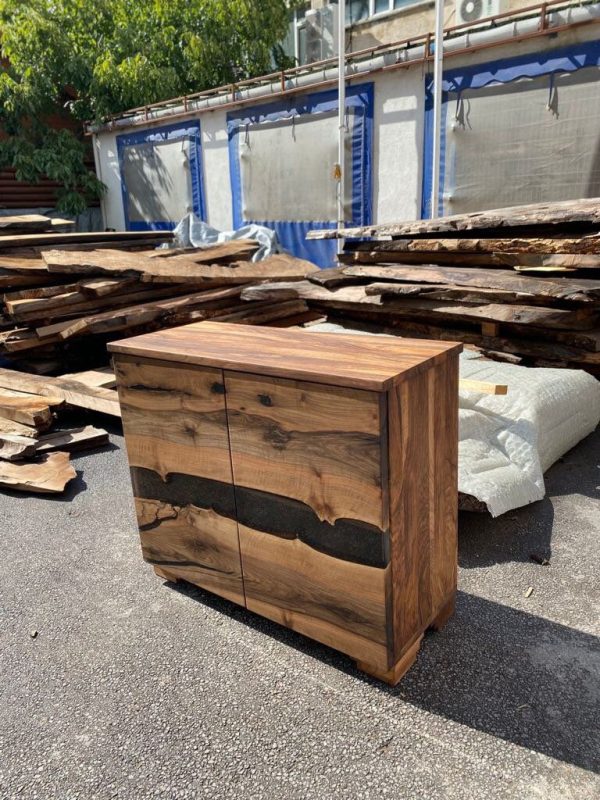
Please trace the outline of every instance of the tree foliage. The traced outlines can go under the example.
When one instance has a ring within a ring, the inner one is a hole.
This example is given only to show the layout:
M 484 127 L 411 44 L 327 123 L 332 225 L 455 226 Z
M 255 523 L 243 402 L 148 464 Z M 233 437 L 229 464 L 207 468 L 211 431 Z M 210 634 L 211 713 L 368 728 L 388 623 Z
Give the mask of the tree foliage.
M 0 0 L 0 128 L 6 136 L 0 140 L 0 167 L 14 166 L 19 179 L 35 182 L 44 175 L 64 186 L 58 203 L 63 211 L 76 213 L 84 208 L 89 197 L 100 193 L 103 187 L 84 165 L 85 148 L 80 136 L 67 130 L 55 131 L 48 124 L 49 118 L 59 107 L 75 121 L 95 121 L 127 109 L 233 82 L 270 71 L 274 59 L 283 58 L 278 43 L 284 36 L 288 25 L 290 3 L 285 0 L 25 0 Z

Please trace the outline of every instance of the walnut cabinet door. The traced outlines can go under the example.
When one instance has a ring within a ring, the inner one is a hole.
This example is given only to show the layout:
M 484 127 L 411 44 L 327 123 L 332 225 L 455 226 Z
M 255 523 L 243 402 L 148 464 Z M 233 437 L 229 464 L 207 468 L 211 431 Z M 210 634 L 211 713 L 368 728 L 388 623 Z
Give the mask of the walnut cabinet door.
M 168 575 L 187 580 L 221 596 L 243 605 L 244 601 L 226 412 L 223 374 L 221 370 L 121 356 L 115 363 L 126 443 L 131 470 L 137 516 L 144 559 Z
M 385 394 L 226 371 L 224 375 L 231 456 L 246 605 L 251 610 L 385 670 L 388 666 L 386 597 L 389 578 L 389 541 L 387 511 L 387 443 Z

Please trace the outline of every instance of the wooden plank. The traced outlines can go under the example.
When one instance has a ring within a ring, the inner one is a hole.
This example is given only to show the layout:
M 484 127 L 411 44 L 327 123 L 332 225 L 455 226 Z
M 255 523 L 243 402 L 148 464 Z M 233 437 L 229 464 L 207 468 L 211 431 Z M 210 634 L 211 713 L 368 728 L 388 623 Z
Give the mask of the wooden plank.
M 40 257 L 30 257 L 8 256 L 0 251 L 0 269 L 9 272 L 21 273 L 24 275 L 33 275 L 38 274 L 44 276 L 50 281 L 50 277 L 45 263 Z
M 459 379 L 459 391 L 467 391 L 493 395 L 506 395 L 508 392 L 508 386 L 505 384 L 499 384 L 483 381 L 468 379 Z
M 575 348 L 546 338 L 542 340 L 516 335 L 512 338 L 506 335 L 494 336 L 484 336 L 481 332 L 460 328 L 446 326 L 442 323 L 434 324 L 412 319 L 396 318 L 384 318 L 378 313 L 365 312 L 359 305 L 349 310 L 339 311 L 333 310 L 331 314 L 332 321 L 349 324 L 352 328 L 364 330 L 368 332 L 386 333 L 397 336 L 420 337 L 429 340 L 447 340 L 452 339 L 490 351 L 502 352 L 507 358 L 512 354 L 535 358 L 548 358 L 579 364 L 578 368 L 600 365 L 600 352 L 591 352 Z
M 1 237 L 0 247 L 4 250 L 8 248 L 30 248 L 38 246 L 42 246 L 50 248 L 56 245 L 78 245 L 88 243 L 105 242 L 112 242 L 124 245 L 150 241 L 158 243 L 171 240 L 173 236 L 171 231 L 99 231 L 95 232 L 43 233 L 6 236 Z
M 0 416 L 0 435 L 6 434 L 29 438 L 35 440 L 38 435 L 37 429 L 35 428 L 7 418 Z
M 379 296 L 368 296 L 364 286 L 351 286 L 330 290 L 307 281 L 293 283 L 267 283 L 245 288 L 242 292 L 242 298 L 249 300 L 266 300 L 289 299 L 293 292 L 298 297 L 315 303 L 318 308 L 348 309 L 358 305 L 376 313 L 426 319 L 438 319 L 464 321 L 506 322 L 521 326 L 535 326 L 543 328 L 572 329 L 593 328 L 598 316 L 594 309 L 589 310 L 583 309 L 569 310 L 516 304 L 504 305 L 494 303 L 464 304 L 417 298 L 408 298 L 401 300 L 386 302 Z
M 127 275 L 140 276 L 145 273 L 152 274 L 154 270 L 160 272 L 158 262 L 140 253 L 112 249 L 74 250 L 44 250 L 42 257 L 50 273 L 70 274 L 75 273 L 81 275 L 86 273 L 112 275 Z
M 61 342 L 60 336 L 56 335 L 40 338 L 35 331 L 27 329 L 18 329 L 9 337 L 3 340 L 0 345 L 0 349 L 10 354 L 42 349 L 50 345 Z
M 103 446 L 107 444 L 109 440 L 108 434 L 105 430 L 88 425 L 83 427 L 72 429 L 59 431 L 44 435 L 39 437 L 36 448 L 37 453 L 42 453 L 53 452 L 58 450 L 71 453 Z
M 431 300 L 455 300 L 473 303 L 491 302 L 553 305 L 553 298 L 538 298 L 533 293 L 521 292 L 514 292 L 497 289 L 480 288 L 454 285 L 431 284 L 390 283 L 372 283 L 365 287 L 365 293 L 369 296 L 381 295 L 384 300 L 391 299 L 422 296 Z
M 36 333 L 42 339 L 57 335 L 61 339 L 68 339 L 75 335 L 109 333 L 134 327 L 164 318 L 182 316 L 184 312 L 204 307 L 215 310 L 227 306 L 231 298 L 239 296 L 240 292 L 239 286 L 220 289 L 214 289 L 182 296 L 170 297 L 136 305 L 124 307 L 86 316 L 68 321 L 59 322 L 37 328 Z
M 18 231 L 45 231 L 52 227 L 52 221 L 49 217 L 38 214 L 32 213 L 31 214 L 11 215 L 0 215 L 0 247 L 6 232 L 12 233 Z M 70 221 L 69 224 L 74 224 Z
M 118 294 L 108 295 L 92 298 L 84 292 L 76 291 L 45 299 L 20 300 L 5 304 L 9 313 L 16 322 L 36 323 L 88 315 L 94 315 L 104 313 L 109 314 L 115 309 L 151 303 L 158 300 L 169 299 L 185 294 L 195 287 L 191 285 L 181 286 L 154 286 L 136 281 L 133 285 L 122 288 Z
M 0 462 L 0 484 L 12 490 L 40 493 L 62 493 L 69 482 L 76 477 L 76 472 L 70 463 L 68 453 L 56 452 L 43 456 L 41 460 L 33 463 L 18 463 Z
M 113 415 L 120 416 L 119 404 L 116 396 L 113 391 L 99 387 L 90 387 L 72 380 L 27 374 L 8 369 L 0 368 L 0 387 L 39 395 L 60 398 L 70 405 Z
M 353 281 L 378 280 L 416 284 L 449 285 L 492 289 L 532 295 L 541 300 L 546 298 L 574 302 L 598 302 L 600 298 L 600 281 L 596 280 L 570 278 L 566 279 L 540 278 L 525 277 L 509 270 L 465 269 L 438 266 L 416 267 L 407 267 L 395 266 L 363 266 L 345 267 L 336 271 L 332 277 L 337 284 L 347 279 L 349 283 Z M 311 276 L 310 280 L 328 286 L 326 269 L 321 276 Z
M 391 252 L 379 253 L 375 251 L 342 253 L 337 260 L 349 266 L 361 264 L 369 265 L 398 264 L 407 266 L 422 264 L 430 266 L 441 265 L 460 268 L 478 268 L 483 267 L 504 268 L 508 267 L 517 270 L 547 271 L 551 272 L 590 270 L 594 274 L 600 271 L 600 256 L 585 254 L 566 254 L 562 255 L 517 253 L 495 253 L 487 254 L 439 252 L 415 252 L 399 253 Z
M 437 233 L 445 234 L 462 231 L 493 231 L 497 237 L 500 229 L 539 229 L 543 226 L 547 229 L 552 229 L 557 233 L 570 230 L 575 226 L 584 226 L 589 229 L 600 224 L 600 198 L 585 199 L 531 204 L 423 220 L 414 220 L 335 230 L 308 231 L 307 239 L 361 238 L 372 237 L 411 237 Z
M 291 300 L 275 303 L 259 303 L 243 304 L 247 307 L 232 313 L 224 313 L 216 315 L 215 319 L 227 322 L 237 322 L 238 324 L 253 325 L 260 325 L 287 318 L 291 316 L 302 314 L 308 312 L 308 307 L 304 300 Z
M 0 459 L 11 461 L 25 459 L 33 456 L 57 451 L 68 452 L 76 452 L 102 446 L 108 443 L 108 434 L 105 430 L 93 427 L 88 426 L 45 434 L 36 438 L 29 436 L 22 436 L 14 434 L 0 433 Z
M 23 311 L 60 305 L 69 302 L 80 302 L 121 292 L 130 289 L 135 282 L 135 279 L 127 278 L 97 278 L 95 279 L 86 279 L 72 283 L 21 289 L 16 291 L 5 293 L 3 299 L 9 313 L 14 314 L 17 309 Z M 28 307 L 23 301 L 30 301 L 32 306 Z M 72 294 L 75 298 L 70 300 Z
M 217 321 L 197 323 L 134 337 L 110 344 L 109 351 L 138 357 L 157 358 L 179 363 L 195 364 L 208 367 L 225 364 L 227 369 L 245 372 L 257 372 L 274 377 L 286 377 L 297 380 L 309 380 L 318 383 L 377 390 L 384 389 L 392 383 L 406 379 L 411 372 L 423 369 L 423 359 L 441 360 L 447 351 L 461 347 L 451 342 L 428 343 L 418 340 L 405 340 L 400 343 L 378 337 L 371 337 L 337 334 L 335 357 L 331 352 L 331 334 L 263 327 L 247 328 L 241 337 L 238 325 Z
M 402 239 L 372 243 L 360 243 L 350 246 L 350 251 L 356 253 L 371 253 L 383 260 L 390 254 L 418 253 L 428 257 L 433 254 L 446 253 L 461 256 L 465 254 L 495 254 L 499 253 L 520 254 L 524 253 L 545 255 L 564 254 L 585 254 L 600 255 L 600 234 L 595 234 L 572 238 L 510 237 L 510 230 L 506 237 L 500 238 Z
M 22 424 L 34 427 L 38 430 L 47 430 L 52 424 L 53 420 L 53 416 L 47 403 L 41 398 L 32 395 L 19 397 L 5 395 L 0 390 L 0 417 L 18 422 Z
M 42 401 L 47 406 L 53 408 L 62 406 L 65 401 L 61 398 L 49 396 L 43 396 L 30 392 L 25 392 L 7 388 L 1 388 L 0 393 L 1 397 L 9 397 Z
M 227 263 L 232 260 L 238 260 L 244 257 L 249 258 L 257 251 L 259 244 L 256 240 L 248 239 L 237 239 L 200 248 L 161 248 L 145 254 L 150 258 L 166 258 L 171 259 L 182 256 L 187 260 L 199 264 Z
M 23 436 L 15 434 L 0 433 L 0 459 L 10 461 L 28 458 L 35 455 L 39 441 L 36 438 Z
M 7 270 L 0 268 L 0 289 L 14 290 L 19 288 L 39 286 L 45 286 L 53 281 L 52 277 L 46 272 L 38 274 L 18 274 L 12 271 Z
M 62 379 L 73 380 L 91 387 L 101 387 L 111 389 L 116 386 L 116 378 L 112 366 L 100 368 L 73 373 L 67 373 L 60 376 Z
M 258 262 L 237 261 L 227 265 L 186 263 L 182 257 L 154 261 L 156 265 L 152 271 L 145 271 L 141 279 L 146 282 L 182 282 L 213 281 L 223 285 L 247 283 L 257 280 L 300 280 L 317 271 L 318 267 L 311 262 L 285 254 L 276 254 Z
M 50 250 L 43 252 L 42 256 L 50 273 L 73 273 L 82 274 L 87 272 L 118 275 L 139 275 L 144 282 L 175 283 L 199 283 L 211 281 L 221 284 L 243 283 L 257 279 L 302 278 L 318 269 L 313 263 L 285 255 L 274 255 L 262 261 L 254 263 L 244 261 L 234 262 L 226 266 L 215 264 L 199 264 L 184 256 L 176 256 L 169 258 L 150 258 L 140 253 L 98 249 L 87 251 Z

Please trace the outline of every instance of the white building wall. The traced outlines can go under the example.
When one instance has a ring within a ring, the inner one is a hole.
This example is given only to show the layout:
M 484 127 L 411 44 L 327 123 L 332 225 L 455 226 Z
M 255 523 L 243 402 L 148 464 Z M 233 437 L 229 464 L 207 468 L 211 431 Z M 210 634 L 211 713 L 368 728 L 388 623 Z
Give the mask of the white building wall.
M 373 183 L 372 207 L 374 223 L 420 218 L 423 164 L 425 69 L 420 65 L 366 76 L 364 80 L 374 82 Z M 218 229 L 229 229 L 233 226 L 226 110 L 216 110 L 190 113 L 189 119 L 199 118 L 201 123 L 204 195 L 208 222 Z M 120 230 L 125 226 L 115 132 L 102 131 L 94 137 L 98 176 L 108 187 L 102 204 L 106 226 Z M 577 42 L 598 38 L 598 27 L 594 25 L 587 28 L 574 29 L 554 37 L 542 38 L 484 49 L 474 54 L 447 58 L 446 69 L 454 69 L 466 64 L 483 63 L 528 52 L 541 52 Z M 255 99 L 254 105 L 269 103 L 269 97 Z M 169 118 L 165 117 L 154 125 L 170 124 Z M 131 131 L 131 127 L 119 127 L 119 133 Z M 319 90 L 307 87 L 307 94 Z
M 421 69 L 414 68 L 379 75 L 372 79 L 374 84 L 373 187 L 373 222 L 383 222 L 401 218 L 418 218 L 420 211 L 424 105 L 424 79 Z M 217 110 L 190 114 L 189 119 L 200 119 L 201 128 L 204 194 L 208 223 L 221 230 L 229 230 L 233 224 L 226 110 Z M 94 136 L 98 177 L 108 186 L 102 204 L 105 226 L 121 230 L 125 227 L 122 195 L 115 132 L 103 131 Z M 118 130 L 119 135 L 131 131 L 131 128 L 123 127 Z M 147 128 L 170 122 L 166 119 Z M 267 97 L 263 101 L 257 100 L 256 105 L 269 101 Z
M 403 219 L 416 219 L 420 216 L 421 198 L 421 184 L 424 125 L 424 77 L 421 69 L 415 68 L 390 72 L 376 77 L 374 97 L 373 212 L 373 222 L 380 223 Z
M 93 146 L 97 176 L 107 186 L 106 191 L 101 199 L 101 207 L 104 227 L 118 231 L 125 230 L 125 222 L 121 186 L 121 179 L 117 152 L 116 133 L 106 131 L 93 136 Z
M 207 220 L 210 225 L 220 230 L 229 230 L 233 227 L 228 142 L 226 111 L 216 110 L 203 113 L 200 117 L 203 160 L 203 175 Z

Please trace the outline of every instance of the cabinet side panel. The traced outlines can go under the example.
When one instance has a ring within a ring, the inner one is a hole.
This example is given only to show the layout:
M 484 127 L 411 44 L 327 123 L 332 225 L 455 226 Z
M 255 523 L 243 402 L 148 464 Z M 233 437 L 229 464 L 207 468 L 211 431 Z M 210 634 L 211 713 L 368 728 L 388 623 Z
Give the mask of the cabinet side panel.
M 457 583 L 458 469 L 458 355 L 453 353 L 431 371 L 429 412 L 433 452 L 432 484 L 434 488 L 433 495 L 433 521 L 431 558 L 432 602 L 434 617 L 455 594 Z
M 237 603 L 244 604 L 235 504 L 231 475 L 222 371 L 122 357 L 114 361 L 143 555 L 145 560 L 169 574 L 187 580 Z
M 394 632 L 394 651 L 397 658 L 426 629 L 454 596 L 456 589 L 457 555 L 457 501 L 458 405 L 458 356 L 453 355 L 423 373 L 391 390 L 388 395 L 390 464 L 390 527 Z
M 394 628 L 394 653 L 396 660 L 405 648 L 426 628 L 432 616 L 431 597 L 430 552 L 431 507 L 430 486 L 431 477 L 430 462 L 429 410 L 430 396 L 430 369 L 392 388 L 388 395 L 390 526 Z

